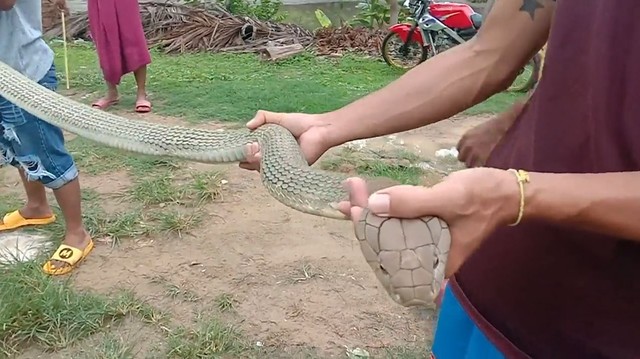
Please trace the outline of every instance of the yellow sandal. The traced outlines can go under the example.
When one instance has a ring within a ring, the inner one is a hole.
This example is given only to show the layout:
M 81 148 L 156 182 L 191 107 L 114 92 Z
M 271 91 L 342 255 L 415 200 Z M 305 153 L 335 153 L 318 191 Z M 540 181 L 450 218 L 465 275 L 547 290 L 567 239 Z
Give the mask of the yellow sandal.
M 84 250 L 79 249 L 65 244 L 61 244 L 52 256 L 43 266 L 43 271 L 48 274 L 53 275 L 63 275 L 69 273 L 75 268 L 90 254 L 94 247 L 94 243 L 90 238 L 90 242 Z M 53 265 L 53 261 L 59 261 L 68 264 L 58 268 Z
M 0 231 L 14 230 L 15 229 L 26 226 L 39 225 L 47 225 L 53 223 L 56 219 L 55 215 L 45 218 L 28 219 L 24 218 L 18 210 L 12 212 L 5 215 L 0 226 Z

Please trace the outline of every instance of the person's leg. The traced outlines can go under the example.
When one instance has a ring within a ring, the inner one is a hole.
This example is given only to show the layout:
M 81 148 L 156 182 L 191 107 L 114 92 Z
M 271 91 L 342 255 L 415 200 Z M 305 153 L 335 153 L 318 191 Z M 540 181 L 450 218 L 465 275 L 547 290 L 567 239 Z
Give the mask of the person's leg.
M 65 148 L 63 134 L 60 129 L 40 119 L 21 109 L 14 106 L 13 111 L 3 111 L 3 123 L 5 134 L 10 133 L 5 138 L 12 142 L 12 156 L 13 163 L 17 162 L 24 172 L 26 179 L 26 191 L 35 190 L 34 196 L 40 193 L 36 181 L 53 190 L 55 196 L 65 219 L 66 229 L 63 245 L 55 252 L 51 260 L 45 264 L 44 269 L 49 274 L 63 274 L 69 271 L 79 260 L 84 258 L 94 246 L 82 223 L 81 204 L 81 195 L 77 169 L 71 156 Z M 57 83 L 54 67 L 39 83 L 52 90 L 56 89 Z M 13 116 L 4 116 L 11 112 Z M 7 106 L 6 100 L 3 106 Z
M 22 217 L 30 219 L 39 219 L 50 218 L 53 214 L 48 202 L 47 199 L 44 185 L 40 182 L 32 181 L 28 181 L 25 171 L 21 168 L 18 169 L 27 198 L 27 201 L 24 207 L 19 210 Z
M 109 8 L 109 3 L 101 1 L 88 1 L 87 6 L 88 22 L 91 38 L 94 44 L 100 67 L 103 73 L 103 77 L 107 88 L 106 94 L 94 102 L 92 106 L 103 110 L 118 103 L 119 97 L 117 86 L 119 84 L 108 80 L 113 78 L 110 75 L 116 62 L 114 60 L 115 53 L 106 38 L 106 34 L 109 30 L 104 27 L 105 23 L 101 17 L 106 16 L 108 20 L 113 15 Z M 107 21 L 107 24 L 111 22 Z
M 147 67 L 148 66 L 144 65 L 134 71 L 134 76 L 136 81 L 137 87 L 137 93 L 136 106 L 135 108 L 136 112 L 147 112 L 151 111 L 151 104 L 147 98 L 146 86 L 147 74 Z
M 21 208 L 5 214 L 0 219 L 0 231 L 13 230 L 22 227 L 32 225 L 44 225 L 52 223 L 56 219 L 49 205 L 46 195 L 45 188 L 41 182 L 27 181 L 27 176 L 23 168 L 16 159 L 15 153 L 16 149 L 14 145 L 18 143 L 18 138 L 15 131 L 15 126 L 25 124 L 20 112 L 16 110 L 15 106 L 3 98 L 0 98 L 0 164 L 10 164 L 18 170 L 27 198 L 25 205 Z
M 134 76 L 136 81 L 137 89 L 137 98 L 138 100 L 142 99 L 146 99 L 146 94 L 147 96 L 146 90 L 147 68 L 146 64 L 143 66 L 134 71 Z

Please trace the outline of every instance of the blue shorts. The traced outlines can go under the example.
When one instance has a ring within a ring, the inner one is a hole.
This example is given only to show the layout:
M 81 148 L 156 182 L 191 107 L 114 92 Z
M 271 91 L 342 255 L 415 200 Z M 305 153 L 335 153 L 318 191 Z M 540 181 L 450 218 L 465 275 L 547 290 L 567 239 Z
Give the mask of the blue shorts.
M 29 181 L 38 181 L 50 189 L 58 189 L 77 178 L 78 171 L 73 159 L 66 149 L 62 130 L 42 120 L 27 112 L 0 96 L 0 165 L 9 164 L 17 168 L 23 168 Z M 37 83 L 53 91 L 57 90 L 58 82 L 56 76 L 55 66 L 51 65 L 50 71 Z
M 432 358 L 439 359 L 504 359 L 504 356 L 488 339 L 473 321 L 467 312 L 466 312 L 453 292 L 449 283 L 445 290 L 435 334 L 434 343 L 432 347 Z

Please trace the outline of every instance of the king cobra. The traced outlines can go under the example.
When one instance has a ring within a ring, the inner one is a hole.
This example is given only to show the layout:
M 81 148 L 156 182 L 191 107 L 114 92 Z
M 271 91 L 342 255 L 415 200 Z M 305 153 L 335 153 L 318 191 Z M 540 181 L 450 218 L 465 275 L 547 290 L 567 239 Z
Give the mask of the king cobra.
M 165 125 L 127 119 L 80 103 L 37 84 L 0 61 L 0 96 L 47 122 L 69 132 L 109 147 L 145 155 L 173 157 L 196 162 L 215 164 L 243 161 L 246 157 L 246 144 L 258 142 L 262 154 L 260 174 L 262 182 L 269 194 L 286 206 L 305 213 L 335 219 L 349 219 L 337 209 L 338 202 L 348 200 L 348 192 L 342 187 L 347 175 L 313 168 L 308 164 L 294 136 L 284 127 L 271 124 L 264 125 L 253 131 L 246 129 L 223 131 Z M 356 234 L 364 257 L 391 298 L 402 306 L 432 306 L 442 286 L 450 243 L 450 234 L 446 223 L 437 217 L 406 219 L 377 217 L 366 209 L 356 225 Z

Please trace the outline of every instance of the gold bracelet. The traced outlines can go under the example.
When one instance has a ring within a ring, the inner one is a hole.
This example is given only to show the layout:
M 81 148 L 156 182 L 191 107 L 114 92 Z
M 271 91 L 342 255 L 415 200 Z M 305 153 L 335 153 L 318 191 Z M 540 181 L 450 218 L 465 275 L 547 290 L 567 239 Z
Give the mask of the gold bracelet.
M 518 225 L 523 217 L 524 213 L 525 202 L 524 183 L 529 183 L 530 178 L 528 172 L 524 170 L 507 169 L 508 171 L 514 173 L 516 177 L 519 186 L 520 194 L 520 198 L 519 211 L 518 216 L 515 222 L 508 226 L 514 226 Z

